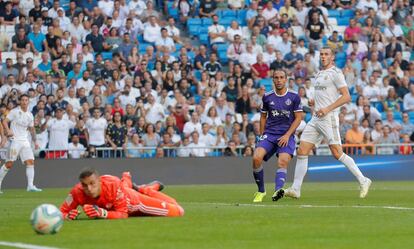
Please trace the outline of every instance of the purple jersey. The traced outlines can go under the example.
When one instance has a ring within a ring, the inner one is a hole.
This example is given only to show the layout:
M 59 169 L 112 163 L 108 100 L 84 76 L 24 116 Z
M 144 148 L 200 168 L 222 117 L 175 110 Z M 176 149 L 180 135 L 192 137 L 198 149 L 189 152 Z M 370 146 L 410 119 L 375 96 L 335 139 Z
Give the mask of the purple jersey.
M 266 92 L 262 99 L 262 104 L 261 113 L 267 113 L 267 119 L 265 127 L 264 134 L 271 135 L 284 135 L 288 130 L 292 124 L 295 118 L 295 112 L 302 112 L 301 100 L 298 94 L 292 91 L 288 90 L 284 95 L 277 95 L 275 91 Z

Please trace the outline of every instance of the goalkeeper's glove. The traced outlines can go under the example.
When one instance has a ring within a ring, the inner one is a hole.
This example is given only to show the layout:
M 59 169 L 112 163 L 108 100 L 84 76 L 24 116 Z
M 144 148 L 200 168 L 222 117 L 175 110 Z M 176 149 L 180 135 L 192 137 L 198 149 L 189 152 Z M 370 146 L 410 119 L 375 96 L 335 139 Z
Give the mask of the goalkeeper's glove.
M 64 218 L 67 220 L 73 220 L 77 219 L 78 215 L 79 217 L 80 212 L 76 209 L 73 209 L 71 210 L 66 214 Z
M 108 211 L 104 209 L 99 207 L 96 205 L 85 204 L 83 207 L 83 209 L 86 215 L 90 218 L 107 218 Z

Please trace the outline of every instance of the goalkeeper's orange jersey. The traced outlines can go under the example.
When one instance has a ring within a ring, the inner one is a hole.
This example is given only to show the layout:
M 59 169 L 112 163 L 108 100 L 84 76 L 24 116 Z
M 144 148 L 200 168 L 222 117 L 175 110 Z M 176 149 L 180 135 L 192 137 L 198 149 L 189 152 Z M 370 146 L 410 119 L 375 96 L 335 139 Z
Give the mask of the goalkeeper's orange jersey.
M 68 214 L 70 210 L 75 209 L 79 206 L 82 206 L 86 204 L 96 205 L 107 210 L 108 214 L 107 218 L 112 219 L 127 218 L 128 216 L 127 199 L 126 194 L 120 179 L 117 177 L 109 175 L 100 175 L 101 187 L 101 195 L 97 198 L 93 198 L 86 195 L 83 190 L 81 183 L 76 184 L 72 189 L 67 197 L 65 201 L 61 206 L 60 209 L 64 217 Z

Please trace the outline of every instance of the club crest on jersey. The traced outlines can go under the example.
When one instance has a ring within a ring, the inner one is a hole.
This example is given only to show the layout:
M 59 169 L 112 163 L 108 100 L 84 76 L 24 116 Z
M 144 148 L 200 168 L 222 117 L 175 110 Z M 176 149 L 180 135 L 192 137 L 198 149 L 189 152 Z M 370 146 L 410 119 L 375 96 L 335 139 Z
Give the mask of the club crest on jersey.
M 289 99 L 288 98 L 285 102 L 286 105 L 290 106 L 292 103 L 293 102 Z

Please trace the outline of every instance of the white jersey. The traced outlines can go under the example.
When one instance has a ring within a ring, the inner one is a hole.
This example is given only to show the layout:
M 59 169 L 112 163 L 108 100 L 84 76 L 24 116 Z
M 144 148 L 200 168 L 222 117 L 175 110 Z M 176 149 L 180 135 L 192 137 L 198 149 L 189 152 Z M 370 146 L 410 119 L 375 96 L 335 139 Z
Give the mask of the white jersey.
M 10 128 L 13 133 L 13 140 L 27 142 L 29 142 L 29 133 L 28 128 L 30 127 L 34 127 L 34 118 L 31 112 L 29 111 L 24 112 L 20 107 L 18 107 L 13 109 L 8 113 L 7 118 L 11 122 L 10 124 Z
M 75 123 L 69 120 L 63 119 L 59 120 L 55 118 L 53 118 L 47 122 L 47 126 L 49 131 L 49 149 L 58 150 L 67 150 L 68 148 L 69 131 L 70 129 L 75 127 Z
M 343 87 L 347 87 L 344 75 L 340 69 L 334 66 L 333 66 L 325 70 L 322 70 L 317 73 L 315 77 L 314 87 L 315 91 L 314 95 L 315 105 L 315 111 L 326 107 L 334 103 L 340 96 L 339 89 Z M 333 110 L 333 112 L 338 112 L 339 108 L 335 109 L 337 110 Z
M 94 118 L 90 118 L 86 123 L 86 127 L 88 131 L 89 135 L 89 144 L 96 146 L 100 146 L 105 144 L 105 133 L 107 126 L 107 121 L 103 118 L 96 119 Z

